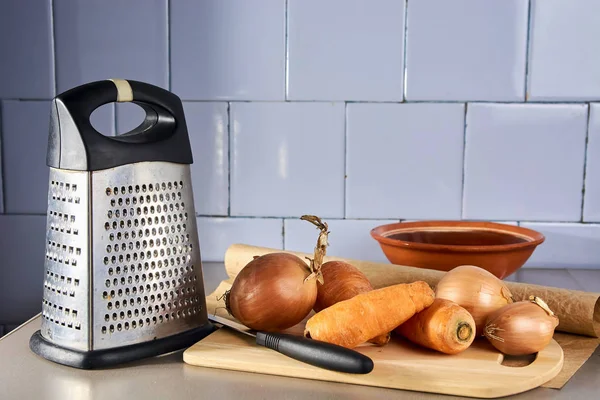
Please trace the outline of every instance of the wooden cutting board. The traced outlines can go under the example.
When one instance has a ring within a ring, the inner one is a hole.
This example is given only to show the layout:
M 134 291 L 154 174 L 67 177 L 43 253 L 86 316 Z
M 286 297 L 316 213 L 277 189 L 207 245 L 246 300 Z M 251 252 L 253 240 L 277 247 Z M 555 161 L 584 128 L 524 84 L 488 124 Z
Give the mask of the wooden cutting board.
M 256 345 L 252 337 L 225 328 L 221 328 L 186 350 L 183 355 L 184 362 L 197 366 L 318 380 L 453 395 L 483 398 L 495 398 L 519 393 L 538 387 L 556 376 L 561 370 L 563 363 L 563 351 L 556 341 L 552 341 L 528 366 L 505 366 L 509 362 L 484 339 L 477 339 L 470 348 L 460 354 L 449 356 L 414 345 L 398 337 L 394 337 L 384 348 L 366 344 L 355 349 L 372 358 L 374 365 L 373 371 L 365 375 L 346 374 L 318 368 L 289 358 L 272 350 Z M 287 332 L 301 335 L 303 323 Z M 523 364 L 522 360 L 511 360 L 510 365 Z

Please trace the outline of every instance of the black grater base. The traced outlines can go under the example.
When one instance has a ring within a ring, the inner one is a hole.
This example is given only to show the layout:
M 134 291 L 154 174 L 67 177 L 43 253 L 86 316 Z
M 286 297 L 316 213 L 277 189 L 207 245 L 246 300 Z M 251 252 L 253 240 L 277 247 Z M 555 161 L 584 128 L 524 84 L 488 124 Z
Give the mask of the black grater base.
M 209 322 L 202 326 L 185 332 L 152 341 L 115 348 L 91 351 L 78 351 L 57 345 L 45 339 L 39 329 L 31 336 L 29 344 L 31 350 L 36 354 L 41 357 L 59 364 L 81 369 L 101 369 L 168 353 L 189 347 L 218 329 Z

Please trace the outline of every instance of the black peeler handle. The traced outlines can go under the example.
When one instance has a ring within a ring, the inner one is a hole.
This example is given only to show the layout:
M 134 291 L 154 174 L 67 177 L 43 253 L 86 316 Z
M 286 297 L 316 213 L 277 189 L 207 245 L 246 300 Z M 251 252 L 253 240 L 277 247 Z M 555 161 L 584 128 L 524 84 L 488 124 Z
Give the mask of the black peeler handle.
M 257 332 L 256 343 L 262 346 L 272 349 L 299 361 L 322 368 L 335 371 L 358 374 L 366 374 L 372 371 L 374 365 L 372 360 L 368 357 L 356 351 L 333 344 L 325 342 L 287 334 L 273 333 Z

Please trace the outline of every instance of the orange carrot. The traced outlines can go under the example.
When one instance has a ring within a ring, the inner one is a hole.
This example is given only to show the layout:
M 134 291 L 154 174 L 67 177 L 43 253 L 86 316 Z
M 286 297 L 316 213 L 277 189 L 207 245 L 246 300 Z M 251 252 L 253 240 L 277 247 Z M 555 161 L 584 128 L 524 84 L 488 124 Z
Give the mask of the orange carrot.
M 452 301 L 440 298 L 436 298 L 432 305 L 418 313 L 395 329 L 394 332 L 398 333 L 410 341 L 425 347 L 447 354 L 456 354 L 465 350 L 469 347 L 474 340 L 475 336 L 476 328 L 475 322 L 471 314 L 465 309 Z
M 347 262 L 339 261 L 330 261 L 325 263 L 321 267 L 321 272 L 323 276 L 324 284 L 317 285 L 317 298 L 313 308 L 316 313 L 335 304 L 341 301 L 347 300 L 359 294 L 374 290 L 367 277 L 357 268 Z M 388 343 L 390 339 L 390 332 L 369 339 L 369 342 L 382 346 Z
M 390 332 L 414 315 L 432 304 L 434 300 L 434 293 L 430 286 L 424 281 L 418 281 L 408 284 L 398 284 L 359 294 L 349 299 L 337 303 L 315 314 L 307 321 L 304 332 L 304 336 L 335 344 L 348 348 L 353 348 L 377 336 Z

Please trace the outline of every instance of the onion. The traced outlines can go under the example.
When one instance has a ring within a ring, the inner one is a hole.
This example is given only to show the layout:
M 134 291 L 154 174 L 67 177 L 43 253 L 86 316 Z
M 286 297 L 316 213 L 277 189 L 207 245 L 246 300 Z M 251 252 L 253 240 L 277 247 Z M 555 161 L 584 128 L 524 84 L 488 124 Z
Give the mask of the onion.
M 313 309 L 317 296 L 317 282 L 324 284 L 321 267 L 327 244 L 328 226 L 316 216 L 305 215 L 300 218 L 316 225 L 321 231 L 315 248 L 314 259 L 308 258 L 310 265 L 293 254 L 282 252 L 271 253 L 256 257 L 245 266 L 236 277 L 230 290 L 225 293 L 225 304 L 227 311 L 243 324 L 252 329 L 269 332 L 285 330 L 301 322 Z
M 303 260 L 293 254 L 283 253 L 270 253 L 256 258 L 247 264 L 236 277 L 232 286 L 225 299 L 227 310 L 237 319 L 250 328 L 262 331 L 277 331 L 286 329 L 299 323 L 306 317 L 313 307 L 317 296 L 317 287 L 315 279 L 306 280 L 311 274 L 309 267 Z
M 504 354 L 517 356 L 532 354 L 543 350 L 551 340 L 559 320 L 544 302 L 538 297 L 530 296 L 528 301 L 521 301 L 507 305 L 488 316 L 484 330 L 484 334 L 493 346 Z
M 371 291 L 373 288 L 369 280 L 359 269 L 348 263 L 343 261 L 331 261 L 324 263 L 321 267 L 321 271 L 325 283 L 317 287 L 317 298 L 313 308 L 316 313 L 335 304 L 341 301 L 347 300 L 359 294 Z M 371 343 L 382 346 L 389 342 L 391 335 L 389 332 L 367 340 Z
M 374 290 L 368 278 L 362 272 L 352 265 L 342 261 L 329 261 L 322 265 L 321 270 L 325 284 L 318 286 L 317 297 L 314 307 L 314 311 L 318 312 L 340 301 L 346 300 L 351 298 L 358 294 Z
M 486 319 L 491 313 L 513 302 L 512 294 L 504 282 L 491 273 L 479 267 L 470 265 L 463 265 L 455 268 L 446 273 L 438 283 L 436 289 L 436 298 L 441 298 L 453 301 L 467 310 L 472 316 L 476 325 L 476 335 L 481 336 L 485 327 Z

